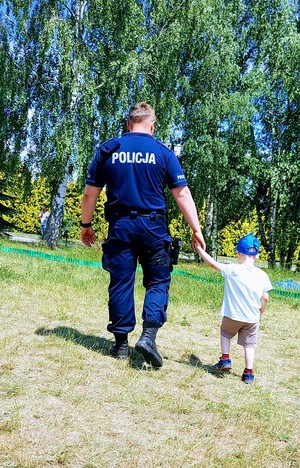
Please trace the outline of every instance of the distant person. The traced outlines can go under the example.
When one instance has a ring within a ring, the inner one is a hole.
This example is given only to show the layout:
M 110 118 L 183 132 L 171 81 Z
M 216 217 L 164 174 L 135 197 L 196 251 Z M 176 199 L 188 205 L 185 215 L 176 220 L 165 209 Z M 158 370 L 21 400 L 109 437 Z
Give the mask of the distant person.
M 46 207 L 43 207 L 41 212 L 40 213 L 38 217 L 39 217 L 40 221 L 40 226 L 42 237 L 44 237 L 44 233 L 46 229 L 47 224 L 50 214 Z
M 163 362 L 155 343 L 157 331 L 167 321 L 167 312 L 171 274 L 170 246 L 172 241 L 168 230 L 165 188 L 169 188 L 179 208 L 193 232 L 193 236 L 205 249 L 205 244 L 200 227 L 196 208 L 178 159 L 172 151 L 153 137 L 155 121 L 155 111 L 149 104 L 142 102 L 135 105 L 130 109 L 127 123 L 128 131 L 119 138 L 109 140 L 100 146 L 92 162 L 87 178 L 82 203 L 81 241 L 89 248 L 95 241 L 95 233 L 91 225 L 93 215 L 98 197 L 105 185 L 107 198 L 105 209 L 106 218 L 109 223 L 108 239 L 103 245 L 102 267 L 110 273 L 109 296 L 109 318 L 108 331 L 114 334 L 115 343 L 110 350 L 112 356 L 119 359 L 127 359 L 129 354 L 128 334 L 134 330 L 136 323 L 134 297 L 134 287 L 137 262 L 141 263 L 145 293 L 142 315 L 143 323 L 143 333 L 134 347 L 152 367 L 161 367 Z
M 252 232 L 239 240 L 235 249 L 237 255 L 238 263 L 224 264 L 217 262 L 196 243 L 195 247 L 197 251 L 208 265 L 222 274 L 225 279 L 225 285 L 223 302 L 221 310 L 222 321 L 220 329 L 221 349 L 222 355 L 214 367 L 223 371 L 230 371 L 232 364 L 230 357 L 230 340 L 238 333 L 238 344 L 244 347 L 245 364 L 245 368 L 242 375 L 242 380 L 247 384 L 251 384 L 254 379 L 253 369 L 255 349 L 257 345 L 260 317 L 264 313 L 269 297 L 268 292 L 272 289 L 272 285 L 268 276 L 266 273 L 254 265 L 259 256 L 260 243 Z

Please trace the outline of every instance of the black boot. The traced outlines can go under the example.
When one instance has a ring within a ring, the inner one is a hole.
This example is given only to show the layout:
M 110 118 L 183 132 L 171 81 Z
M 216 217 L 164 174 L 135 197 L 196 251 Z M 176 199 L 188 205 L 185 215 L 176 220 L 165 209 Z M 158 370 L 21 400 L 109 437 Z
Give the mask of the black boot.
M 110 349 L 110 355 L 115 358 L 123 360 L 124 359 L 128 359 L 129 355 L 128 336 L 129 335 L 125 334 L 114 333 L 115 338 L 116 342 L 115 343 Z
M 159 368 L 157 367 L 162 367 L 163 363 L 163 359 L 158 352 L 155 342 L 157 332 L 159 327 L 155 326 L 149 326 L 150 323 L 144 322 L 143 327 L 143 331 L 140 338 L 135 346 L 136 351 L 143 355 L 146 362 L 154 367 Z

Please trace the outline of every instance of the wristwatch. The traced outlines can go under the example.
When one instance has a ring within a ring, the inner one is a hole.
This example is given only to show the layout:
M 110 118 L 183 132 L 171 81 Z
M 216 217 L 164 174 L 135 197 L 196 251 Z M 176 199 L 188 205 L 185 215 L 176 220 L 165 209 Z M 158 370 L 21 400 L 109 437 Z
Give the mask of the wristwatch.
M 92 226 L 91 222 L 87 223 L 80 222 L 80 226 L 84 228 L 88 228 Z

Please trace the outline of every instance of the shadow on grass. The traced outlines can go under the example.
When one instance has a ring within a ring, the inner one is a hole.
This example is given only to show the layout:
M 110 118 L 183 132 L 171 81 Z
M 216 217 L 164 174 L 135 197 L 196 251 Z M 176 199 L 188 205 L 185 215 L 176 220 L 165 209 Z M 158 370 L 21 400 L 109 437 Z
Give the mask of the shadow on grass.
M 110 356 L 110 348 L 115 342 L 102 337 L 98 337 L 94 335 L 88 335 L 84 334 L 73 328 L 64 326 L 60 326 L 52 329 L 49 329 L 42 327 L 36 330 L 34 334 L 45 336 L 54 335 L 67 341 L 71 341 L 76 344 L 80 345 L 88 349 L 106 356 Z M 156 370 L 149 366 L 144 363 L 143 357 L 132 348 L 130 346 L 129 358 L 128 362 L 131 367 L 136 369 L 149 370 Z
M 43 327 L 36 330 L 35 334 L 45 336 L 50 335 L 54 335 L 61 338 L 65 339 L 67 341 L 71 341 L 76 344 L 83 346 L 88 349 L 98 352 L 104 355 L 109 355 L 109 349 L 113 342 L 104 338 L 92 335 L 88 335 L 84 334 L 73 328 L 64 326 L 60 326 L 52 329 L 48 329 Z
M 200 368 L 202 369 L 208 373 L 215 376 L 217 378 L 225 378 L 223 377 L 230 374 L 233 375 L 238 375 L 230 371 L 230 372 L 217 369 L 212 365 L 207 365 L 202 362 L 198 357 L 192 354 L 188 357 L 188 362 L 191 366 Z

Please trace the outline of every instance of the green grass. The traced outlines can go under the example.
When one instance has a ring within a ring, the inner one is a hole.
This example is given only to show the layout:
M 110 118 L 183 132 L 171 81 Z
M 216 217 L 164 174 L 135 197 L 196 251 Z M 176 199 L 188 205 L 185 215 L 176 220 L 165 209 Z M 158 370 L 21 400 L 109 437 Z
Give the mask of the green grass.
M 228 375 L 215 373 L 212 366 L 219 359 L 219 310 L 222 300 L 223 285 L 219 275 L 202 265 L 180 263 L 175 269 L 172 279 L 167 324 L 159 331 L 157 343 L 165 362 L 161 370 L 148 369 L 133 349 L 140 333 L 143 292 L 141 271 L 137 272 L 136 293 L 137 327 L 130 337 L 133 358 L 127 362 L 113 360 L 107 353 L 113 338 L 107 331 L 108 274 L 100 268 L 61 261 L 57 261 L 0 250 L 0 313 L 1 317 L 0 346 L 0 466 L 5 468 L 100 467 L 267 467 L 299 467 L 300 399 L 300 383 L 298 367 L 300 299 L 271 295 L 269 306 L 261 322 L 260 341 L 256 354 L 255 368 L 256 380 L 251 387 L 240 381 L 244 363 L 242 350 L 233 340 L 232 347 L 233 371 Z M 61 248 L 53 252 L 44 247 L 1 241 L 0 246 L 36 250 L 53 255 L 95 262 L 101 261 L 99 249 Z M 273 281 L 293 276 L 299 282 L 299 275 L 274 270 L 268 272 Z M 193 276 L 186 276 L 178 272 L 186 272 Z

